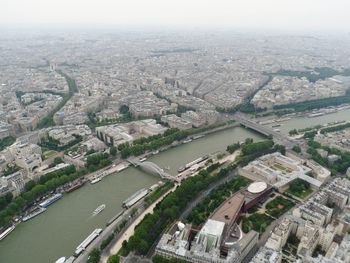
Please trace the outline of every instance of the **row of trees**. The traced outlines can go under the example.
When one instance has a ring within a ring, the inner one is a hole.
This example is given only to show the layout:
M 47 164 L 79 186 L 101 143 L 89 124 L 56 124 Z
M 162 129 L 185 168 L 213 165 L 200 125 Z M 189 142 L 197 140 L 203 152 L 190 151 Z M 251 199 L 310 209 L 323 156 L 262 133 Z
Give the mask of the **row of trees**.
M 342 96 L 326 98 L 322 99 L 312 100 L 301 102 L 282 105 L 277 105 L 273 107 L 273 108 L 277 110 L 280 109 L 293 108 L 294 110 L 299 112 L 304 111 L 322 108 L 329 106 L 335 106 L 347 103 L 350 103 L 350 94 L 345 94 L 347 95 Z
M 54 124 L 53 118 L 56 112 L 58 112 L 69 100 L 78 90 L 75 80 L 70 77 L 64 73 L 60 71 L 58 71 L 59 74 L 65 78 L 69 88 L 69 90 L 68 94 L 58 94 L 61 95 L 63 99 L 62 100 L 47 116 L 40 120 L 37 126 L 38 129 L 41 129 L 47 127 L 53 126 Z
M 282 153 L 283 154 L 285 154 L 285 148 L 283 145 L 273 144 L 275 143 L 271 140 L 267 140 L 254 143 L 252 139 L 247 139 L 245 143 L 243 144 L 241 149 L 241 153 L 237 160 L 237 163 L 242 166 L 247 164 L 253 160 L 263 155 L 278 151 Z
M 6 206 L 1 209 L 0 216 L 0 227 L 6 226 L 11 222 L 13 217 L 23 211 L 27 207 L 34 203 L 37 199 L 54 190 L 59 186 L 63 185 L 71 181 L 76 179 L 87 172 L 83 169 L 77 172 L 74 166 L 69 166 L 69 167 L 50 173 L 41 177 L 38 182 L 31 181 L 27 183 L 25 187 L 25 191 L 19 196 L 14 199 L 9 203 L 6 203 Z
M 230 153 L 231 154 L 240 148 L 240 143 L 233 143 L 235 144 L 228 145 L 226 149 L 226 151 Z
M 86 166 L 89 171 L 89 172 L 93 172 L 109 165 L 113 162 L 112 161 L 107 153 L 93 153 L 95 154 L 90 154 L 87 158 L 87 166 Z
M 148 195 L 146 197 L 144 200 L 145 206 L 148 206 L 154 202 L 170 189 L 174 186 L 173 182 L 168 181 L 163 185 L 159 187 L 154 191 Z
M 349 128 L 350 128 L 350 122 L 348 123 L 347 123 L 331 127 L 321 129 L 320 132 L 321 133 L 323 134 L 327 133 L 332 132 L 343 130 Z

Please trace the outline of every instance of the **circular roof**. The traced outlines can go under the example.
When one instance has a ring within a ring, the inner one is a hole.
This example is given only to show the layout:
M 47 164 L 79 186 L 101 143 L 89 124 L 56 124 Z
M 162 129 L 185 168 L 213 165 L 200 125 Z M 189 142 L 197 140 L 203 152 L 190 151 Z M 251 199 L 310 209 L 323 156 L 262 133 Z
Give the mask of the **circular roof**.
M 254 182 L 249 185 L 247 190 L 251 193 L 255 193 L 253 194 L 259 193 L 263 191 L 267 188 L 267 184 L 264 182 Z

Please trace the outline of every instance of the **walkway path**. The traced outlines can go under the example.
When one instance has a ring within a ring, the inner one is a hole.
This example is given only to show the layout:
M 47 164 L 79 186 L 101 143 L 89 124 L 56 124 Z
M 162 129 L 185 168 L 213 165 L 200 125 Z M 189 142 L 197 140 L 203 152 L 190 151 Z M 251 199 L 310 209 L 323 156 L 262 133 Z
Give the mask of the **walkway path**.
M 124 232 L 121 238 L 120 238 L 107 250 L 102 253 L 100 262 L 101 261 L 102 263 L 106 263 L 109 257 L 110 256 L 118 253 L 122 246 L 122 242 L 129 240 L 130 237 L 134 234 L 134 230 L 136 226 L 140 223 L 147 214 L 152 214 L 154 209 L 158 203 L 162 201 L 169 193 L 174 191 L 176 189 L 177 185 L 174 186 L 174 187 L 169 190 L 164 194 L 155 202 L 140 214 L 133 223 L 129 225 L 127 229 Z

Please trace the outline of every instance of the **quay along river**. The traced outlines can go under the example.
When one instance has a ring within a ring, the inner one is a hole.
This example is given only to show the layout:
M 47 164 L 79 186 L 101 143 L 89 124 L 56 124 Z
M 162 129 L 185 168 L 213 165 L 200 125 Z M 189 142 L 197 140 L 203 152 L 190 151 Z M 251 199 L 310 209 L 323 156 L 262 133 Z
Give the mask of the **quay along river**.
M 107 221 L 122 210 L 122 202 L 141 188 L 147 188 L 158 182 L 160 178 L 145 173 L 133 167 L 129 167 L 122 172 L 105 177 L 101 182 L 93 185 L 89 183 L 74 192 L 67 194 L 60 200 L 48 207 L 47 211 L 26 222 L 20 223 L 12 233 L 0 242 L 0 263 L 53 263 L 60 257 L 64 256 L 68 257 L 72 255 L 79 244 L 96 228 L 104 228 Z M 244 140 L 249 137 L 259 141 L 262 137 L 246 129 L 236 127 L 214 133 L 193 141 L 162 152 L 148 159 L 163 168 L 169 168 L 168 172 L 175 176 L 178 168 L 191 161 L 206 154 L 225 150 L 227 145 Z M 96 216 L 92 216 L 92 212 L 101 204 L 106 204 L 106 209 Z

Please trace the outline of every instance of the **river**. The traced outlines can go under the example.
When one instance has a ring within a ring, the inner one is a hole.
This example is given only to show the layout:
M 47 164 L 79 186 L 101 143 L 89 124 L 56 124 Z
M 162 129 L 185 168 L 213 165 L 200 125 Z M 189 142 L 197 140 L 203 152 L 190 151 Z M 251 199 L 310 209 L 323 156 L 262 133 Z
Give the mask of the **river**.
M 150 186 L 158 182 L 160 178 L 146 174 L 135 168 L 131 167 L 119 173 L 106 177 L 101 182 L 93 185 L 89 184 L 69 194 L 65 194 L 63 198 L 50 206 L 46 212 L 27 222 L 19 224 L 11 234 L 0 242 L 0 263 L 52 263 L 61 256 L 68 257 L 73 254 L 76 247 L 96 228 L 104 228 L 107 221 L 114 215 L 119 212 L 123 201 L 141 188 Z M 205 154 L 225 150 L 227 145 L 234 142 L 243 141 L 249 137 L 257 140 L 262 139 L 259 135 L 243 128 L 236 127 L 208 135 L 204 137 L 160 153 L 148 159 L 163 168 L 167 167 L 171 168 L 168 172 L 174 175 L 179 167 Z M 93 218 L 91 213 L 101 204 L 106 204 L 106 209 Z
M 340 121 L 350 121 L 350 109 L 347 109 L 332 113 L 321 116 L 315 117 L 308 118 L 310 117 L 296 117 L 289 120 L 288 120 L 280 122 L 278 123 L 282 126 L 275 128 L 280 130 L 281 132 L 285 134 L 289 134 L 289 131 L 295 129 L 302 129 L 316 126 L 317 125 L 323 125 L 331 122 Z M 271 126 L 275 124 L 270 124 L 266 126 L 273 127 Z

